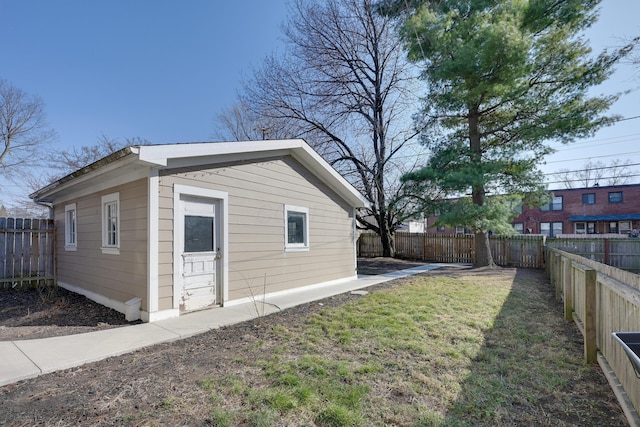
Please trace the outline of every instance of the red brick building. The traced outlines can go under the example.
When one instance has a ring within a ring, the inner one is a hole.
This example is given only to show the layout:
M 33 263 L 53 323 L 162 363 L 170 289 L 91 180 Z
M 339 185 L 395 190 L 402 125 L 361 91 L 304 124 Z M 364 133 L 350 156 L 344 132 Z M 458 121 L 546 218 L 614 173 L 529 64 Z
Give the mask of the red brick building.
M 543 234 L 549 236 L 556 236 L 562 234 L 617 234 L 625 236 L 636 233 L 640 226 L 640 184 L 612 186 L 600 186 L 584 188 L 551 190 L 552 198 L 550 203 L 542 207 L 523 207 L 521 214 L 514 219 L 512 223 L 517 232 L 524 234 Z M 431 217 L 425 220 L 425 232 L 430 233 L 455 234 L 467 234 L 471 231 L 463 227 L 452 228 L 446 227 L 432 227 L 438 217 Z
M 640 228 L 640 184 L 612 186 L 597 186 L 586 188 L 552 190 L 552 199 L 550 203 L 542 207 L 523 207 L 521 214 L 513 220 L 514 227 L 518 232 L 528 234 L 543 234 L 549 236 L 555 236 L 561 234 L 616 234 L 627 235 Z

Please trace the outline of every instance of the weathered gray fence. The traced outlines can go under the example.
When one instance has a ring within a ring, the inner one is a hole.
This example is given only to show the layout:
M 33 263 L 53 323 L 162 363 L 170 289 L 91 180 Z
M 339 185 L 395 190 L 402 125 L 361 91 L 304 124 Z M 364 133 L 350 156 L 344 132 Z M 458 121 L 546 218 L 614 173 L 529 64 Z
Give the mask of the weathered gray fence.
M 546 246 L 574 254 L 579 255 L 594 261 L 635 273 L 640 273 L 640 239 L 624 237 L 618 238 L 587 237 L 575 238 L 562 237 L 560 238 L 547 238 L 546 242 Z
M 429 262 L 464 263 L 473 263 L 475 259 L 475 237 L 471 235 L 448 235 L 398 232 L 394 235 L 396 256 L 403 258 L 421 260 Z M 497 265 L 516 267 L 544 268 L 544 236 L 518 235 L 520 236 L 506 237 L 490 236 L 490 245 L 494 261 Z M 362 233 L 358 242 L 358 255 L 364 257 L 382 256 L 382 249 L 379 236 L 369 233 Z
M 54 241 L 55 237 L 53 220 L 44 219 L 0 218 L 0 287 L 5 288 L 19 286 L 29 283 L 47 281 L 53 281 L 55 277 L 55 245 Z

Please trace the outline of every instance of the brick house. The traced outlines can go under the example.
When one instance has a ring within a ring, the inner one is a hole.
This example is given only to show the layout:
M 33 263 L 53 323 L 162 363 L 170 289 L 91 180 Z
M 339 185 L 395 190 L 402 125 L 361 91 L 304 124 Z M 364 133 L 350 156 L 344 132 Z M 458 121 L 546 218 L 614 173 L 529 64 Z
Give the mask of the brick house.
M 521 214 L 513 220 L 514 227 L 518 232 L 526 234 L 543 234 L 549 236 L 556 236 L 562 234 L 616 234 L 627 235 L 640 228 L 640 184 L 612 186 L 597 186 L 586 188 L 552 190 L 552 199 L 549 204 L 541 207 L 523 207 Z
M 541 207 L 523 207 L 520 214 L 511 221 L 516 231 L 522 234 L 541 234 L 549 236 L 557 236 L 561 234 L 604 234 L 635 235 L 640 227 L 640 184 L 611 186 L 597 186 L 586 188 L 565 189 L 551 190 L 552 198 L 549 204 Z M 470 230 L 462 226 L 454 228 L 440 226 L 434 227 L 437 217 L 433 216 L 425 219 L 424 232 L 438 234 L 470 234 Z

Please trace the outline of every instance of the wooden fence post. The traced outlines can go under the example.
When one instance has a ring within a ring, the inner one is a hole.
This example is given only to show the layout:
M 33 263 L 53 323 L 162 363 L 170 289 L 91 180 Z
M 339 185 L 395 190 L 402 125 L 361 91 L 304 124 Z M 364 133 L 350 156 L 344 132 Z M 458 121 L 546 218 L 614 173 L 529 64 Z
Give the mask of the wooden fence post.
M 596 320 L 596 286 L 597 270 L 585 270 L 585 308 L 584 331 L 584 351 L 586 362 L 591 363 L 597 360 Z
M 565 320 L 569 321 L 569 322 L 573 321 L 573 288 L 572 261 L 568 258 L 563 258 L 563 272 L 564 294 L 564 312 Z
M 553 262 L 553 276 L 555 288 L 555 295 L 556 301 L 561 301 L 562 295 L 562 282 L 561 278 L 563 277 L 562 266 L 562 256 L 558 253 L 554 253 Z

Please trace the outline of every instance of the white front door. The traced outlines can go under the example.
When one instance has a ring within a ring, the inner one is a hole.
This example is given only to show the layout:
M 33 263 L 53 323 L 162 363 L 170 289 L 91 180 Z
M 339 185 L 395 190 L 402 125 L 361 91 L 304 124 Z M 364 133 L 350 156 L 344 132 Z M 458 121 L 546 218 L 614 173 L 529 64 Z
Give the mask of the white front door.
M 181 196 L 182 231 L 182 245 L 181 252 L 182 264 L 181 268 L 182 284 L 180 298 L 180 311 L 191 311 L 206 308 L 219 304 L 219 279 L 218 268 L 221 254 L 219 246 L 219 204 L 215 199 Z

